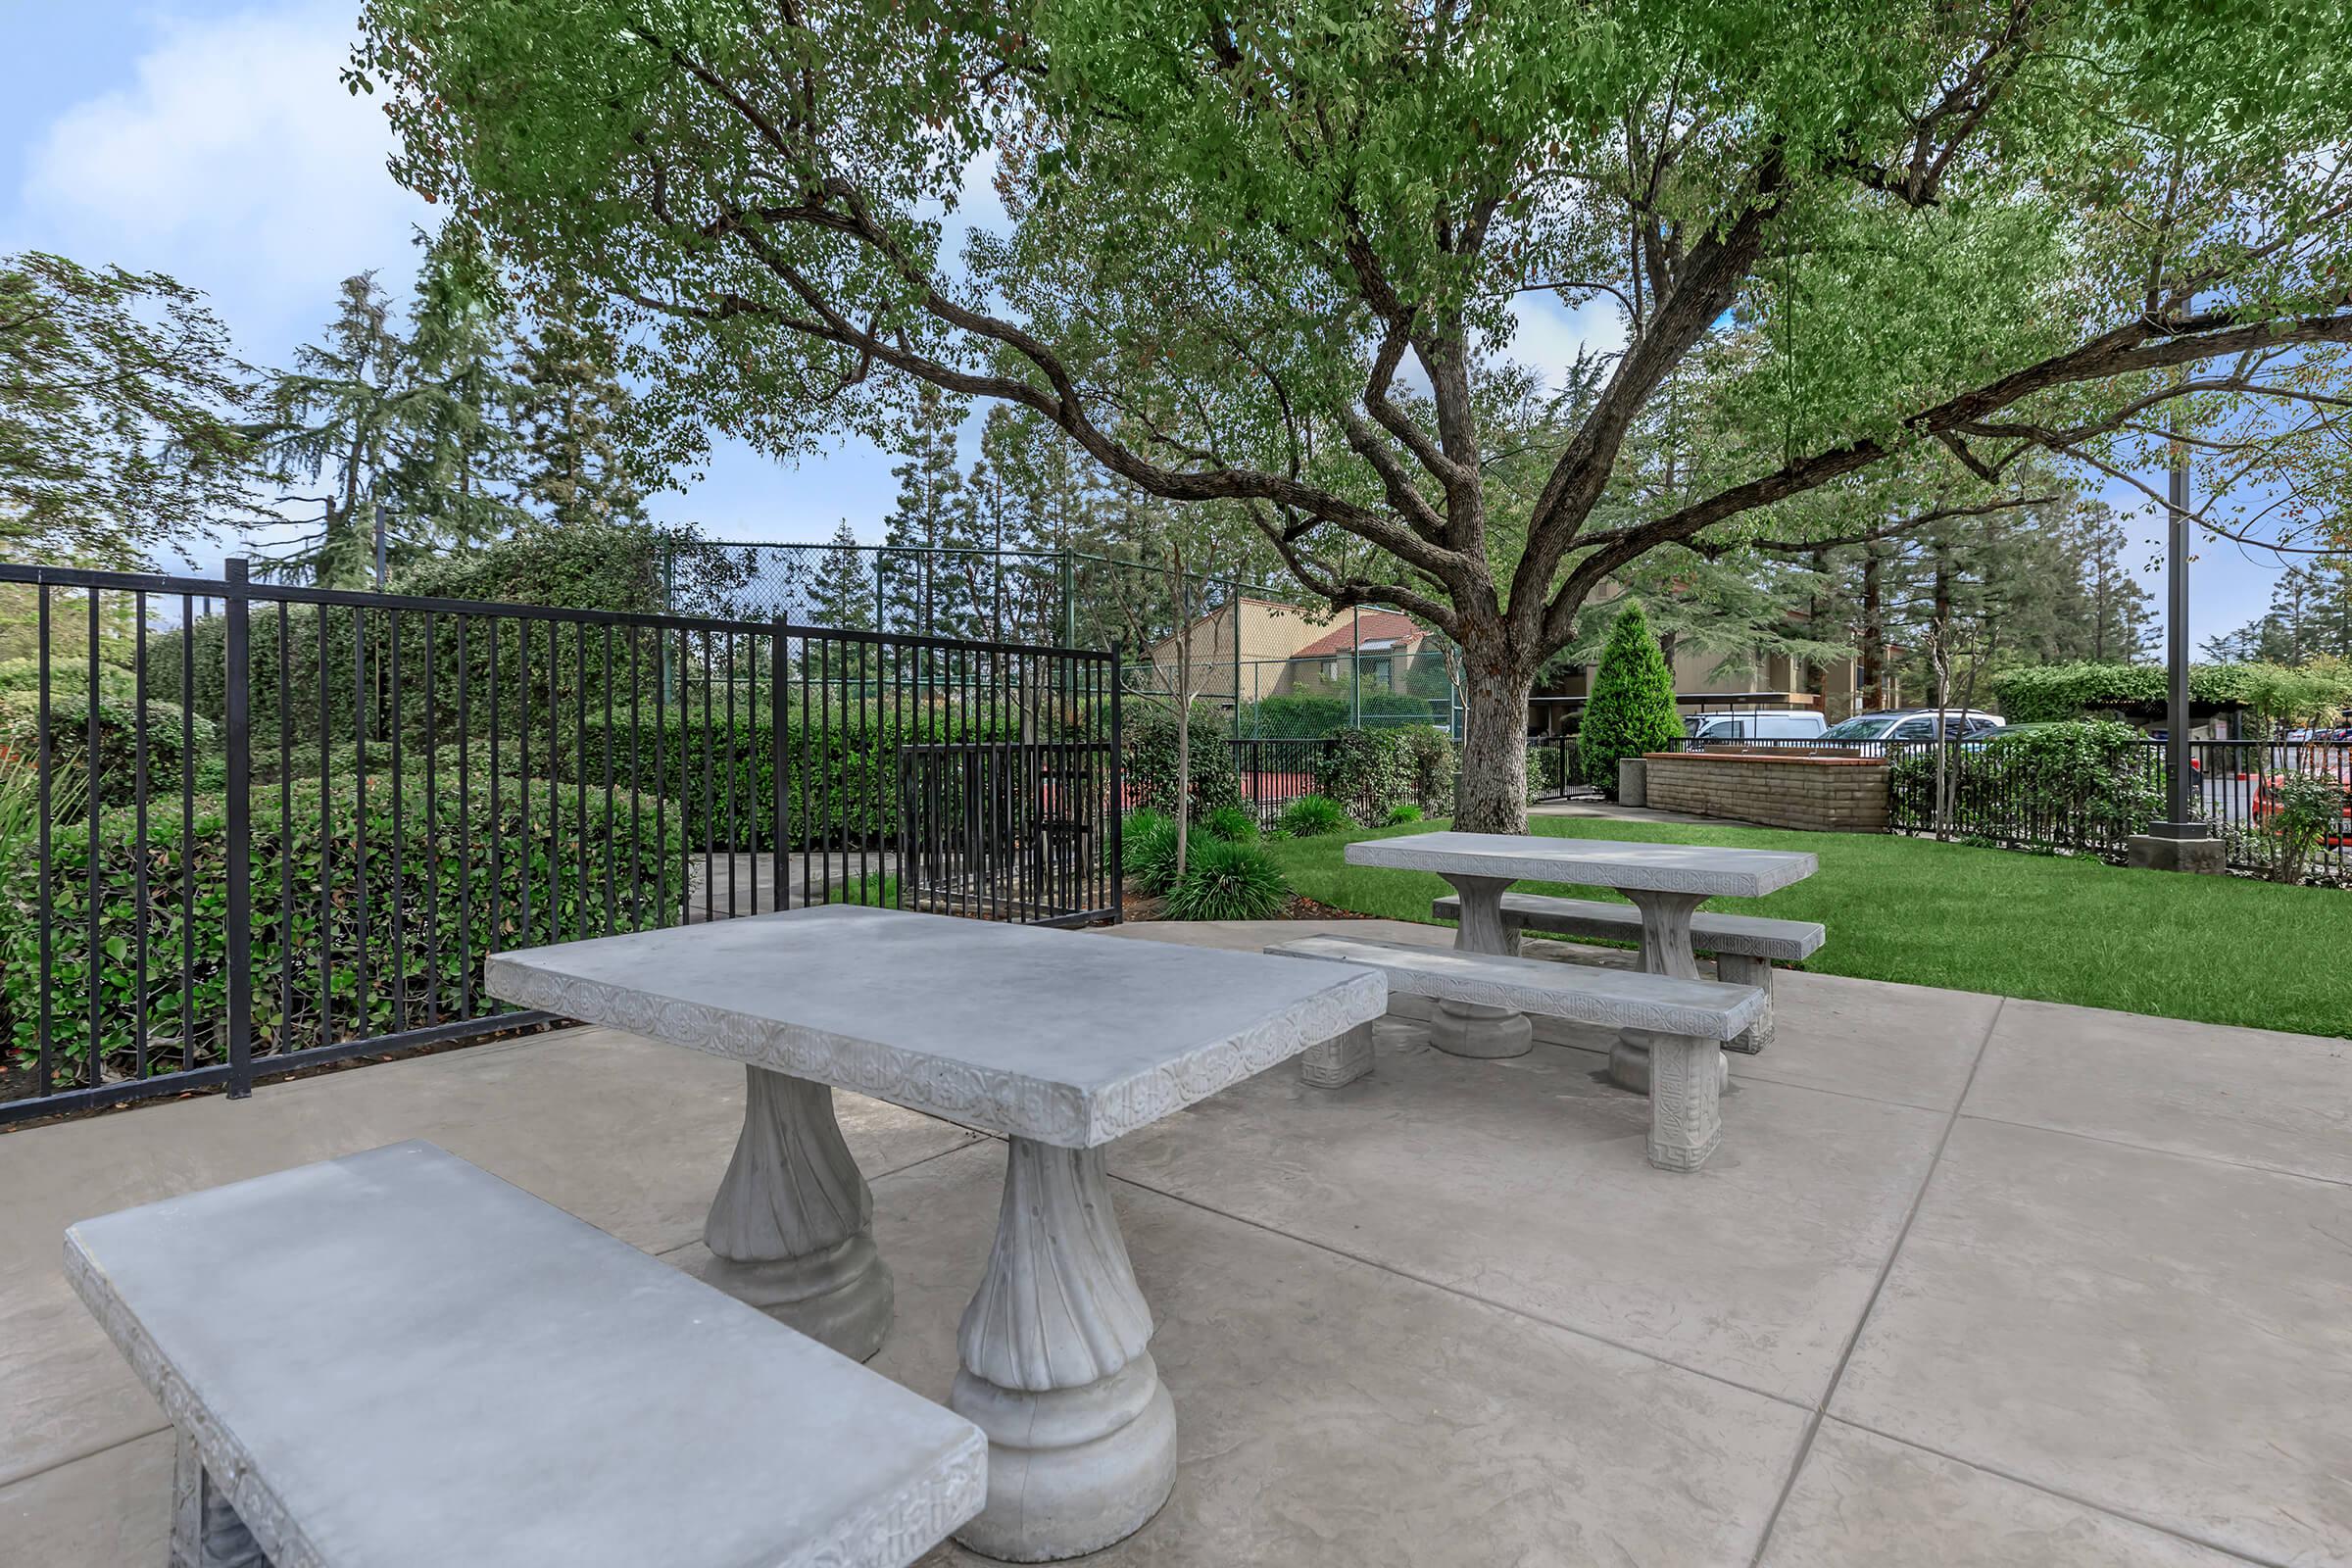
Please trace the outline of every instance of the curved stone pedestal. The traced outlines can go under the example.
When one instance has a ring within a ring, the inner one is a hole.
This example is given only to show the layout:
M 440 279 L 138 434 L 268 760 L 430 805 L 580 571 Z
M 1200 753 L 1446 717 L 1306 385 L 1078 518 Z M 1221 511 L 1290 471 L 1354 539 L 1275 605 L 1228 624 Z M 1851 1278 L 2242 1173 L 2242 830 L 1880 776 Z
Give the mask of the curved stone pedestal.
M 958 1373 L 949 1407 L 980 1427 L 990 1440 L 988 1503 L 956 1537 L 960 1544 L 989 1557 L 1017 1562 L 1051 1561 L 1083 1555 L 1124 1540 L 1154 1516 L 1171 1493 L 1176 1467 L 1176 1426 L 1172 1400 L 1148 1352 L 1099 1383 L 1075 1389 L 1026 1393 L 1000 1388 L 966 1371 Z
M 1532 1049 L 1532 1021 L 1525 1014 L 1494 1007 L 1443 1000 L 1436 1002 L 1429 1025 L 1430 1043 L 1437 1050 L 1459 1056 L 1478 1058 L 1505 1058 L 1527 1054 Z
M 1153 1328 L 1119 1233 L 1100 1148 L 1074 1151 L 1014 1137 L 1008 1141 L 1006 1179 L 997 1237 L 985 1275 L 958 1327 L 960 1366 L 949 1406 L 982 1428 L 989 1438 L 988 1503 L 956 1537 L 973 1551 L 1007 1561 L 1054 1561 L 1096 1551 L 1131 1535 L 1158 1511 L 1173 1485 L 1176 1455 L 1174 1407 L 1147 1348 Z
M 746 1116 L 739 1142 L 706 1221 L 705 1240 L 713 1256 L 699 1277 L 845 1355 L 863 1361 L 877 1352 L 892 1323 L 895 1292 L 891 1276 L 871 1238 L 871 1196 L 840 1133 L 829 1087 L 751 1065 L 747 1070 Z

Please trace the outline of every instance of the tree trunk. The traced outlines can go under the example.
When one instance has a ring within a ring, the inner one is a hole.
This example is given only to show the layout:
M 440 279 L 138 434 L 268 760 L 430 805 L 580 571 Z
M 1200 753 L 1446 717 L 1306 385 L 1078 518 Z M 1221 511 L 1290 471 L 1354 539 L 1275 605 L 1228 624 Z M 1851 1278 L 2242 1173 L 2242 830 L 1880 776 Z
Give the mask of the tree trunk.
M 1873 545 L 1866 545 L 1861 573 L 1861 615 L 1858 679 L 1865 707 L 1879 710 L 1892 706 L 1886 691 L 1887 639 L 1885 625 L 1883 588 L 1884 555 Z
M 1464 645 L 1462 661 L 1466 687 L 1466 726 L 1457 784 L 1454 827 L 1461 831 L 1516 834 L 1526 832 L 1527 783 L 1526 719 L 1534 673 L 1504 652 L 1470 642 Z

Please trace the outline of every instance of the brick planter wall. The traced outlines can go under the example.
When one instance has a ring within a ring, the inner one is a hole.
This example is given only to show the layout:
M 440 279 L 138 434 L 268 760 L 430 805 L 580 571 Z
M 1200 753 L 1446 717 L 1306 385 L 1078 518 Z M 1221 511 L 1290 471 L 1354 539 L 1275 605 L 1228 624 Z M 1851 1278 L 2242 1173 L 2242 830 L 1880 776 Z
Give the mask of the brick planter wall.
M 1696 753 L 1653 753 L 1646 756 L 1647 805 L 1652 808 L 1735 819 L 1769 826 L 1815 831 L 1885 832 L 1889 828 L 1888 800 L 1889 765 L 1884 760 L 1847 756 L 1714 750 Z

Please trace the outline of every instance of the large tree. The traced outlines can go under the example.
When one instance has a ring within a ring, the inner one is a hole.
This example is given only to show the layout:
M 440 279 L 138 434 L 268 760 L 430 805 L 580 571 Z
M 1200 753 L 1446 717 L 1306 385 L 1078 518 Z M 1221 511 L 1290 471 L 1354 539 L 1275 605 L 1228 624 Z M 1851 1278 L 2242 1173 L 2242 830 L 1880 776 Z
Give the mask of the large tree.
M 203 535 L 245 509 L 255 454 L 243 420 L 251 395 L 250 370 L 233 358 L 225 331 L 196 292 L 162 274 L 88 269 L 57 255 L 28 252 L 0 258 L 0 556 L 114 566 L 139 566 L 162 544 Z
M 1300 0 L 1174 5 L 1152 0 L 369 0 L 351 76 L 389 95 L 400 177 L 482 229 L 532 289 L 589 288 L 651 335 L 639 367 L 673 408 L 784 453 L 847 426 L 884 436 L 915 382 L 1028 409 L 1141 492 L 1243 508 L 1302 582 L 1337 605 L 1391 602 L 1441 627 L 1463 651 L 1470 707 L 1458 814 L 1465 827 L 1523 824 L 1523 707 L 1532 678 L 1610 577 L 1663 544 L 1788 537 L 1817 496 L 1899 467 L 1949 507 L 1997 501 L 2023 456 L 2063 451 L 2124 469 L 2151 424 L 2280 382 L 2301 346 L 2347 341 L 2352 0 L 2155 5 L 2125 0 Z M 1516 300 L 1537 291 L 1614 310 L 1623 339 L 1587 406 L 1536 454 L 1542 482 L 1495 496 L 1488 474 L 1526 420 L 1527 378 L 1507 361 Z M 989 159 L 1008 218 L 948 252 L 942 216 Z M 1621 462 L 1638 432 L 1652 463 Z

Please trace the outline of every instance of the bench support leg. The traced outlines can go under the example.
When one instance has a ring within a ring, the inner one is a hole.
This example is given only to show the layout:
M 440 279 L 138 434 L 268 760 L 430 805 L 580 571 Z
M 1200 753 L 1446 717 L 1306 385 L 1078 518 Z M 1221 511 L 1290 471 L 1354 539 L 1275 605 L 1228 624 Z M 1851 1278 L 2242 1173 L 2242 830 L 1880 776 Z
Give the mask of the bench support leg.
M 1299 1056 L 1301 1081 L 1312 1088 L 1339 1089 L 1373 1072 L 1374 1056 L 1372 1026 L 1367 1023 L 1358 1025 L 1342 1034 L 1308 1049 Z
M 710 1210 L 704 1235 L 712 1257 L 701 1274 L 706 1281 L 846 1355 L 864 1361 L 879 1349 L 893 1317 L 894 1286 L 871 1236 L 871 1196 L 839 1130 L 828 1086 L 749 1065 L 745 1121 L 736 1150 Z
M 231 1505 L 206 1472 L 192 1441 L 183 1431 L 175 1434 L 172 1521 L 169 1551 L 169 1568 L 270 1568 L 269 1560 Z
M 1626 889 L 1627 896 L 1642 912 L 1642 930 L 1638 965 L 1641 972 L 1687 979 L 1699 979 L 1690 923 L 1704 895 Z M 1653 1037 L 1645 1031 L 1623 1030 L 1610 1054 L 1608 1077 L 1618 1086 L 1641 1094 L 1653 1091 L 1649 1043 Z M 1719 1088 L 1728 1081 L 1728 1061 L 1717 1049 Z
M 1757 987 L 1764 993 L 1765 1008 L 1763 1016 L 1740 1035 L 1726 1044 L 1725 1049 L 1751 1054 L 1760 1053 L 1777 1032 L 1773 994 L 1773 967 L 1769 960 L 1740 956 L 1718 955 L 1716 961 L 1718 979 L 1724 982 Z
M 1475 1058 L 1501 1058 L 1525 1055 L 1532 1048 L 1532 1022 L 1525 1014 L 1497 1007 L 1441 1000 L 1434 1004 L 1430 1026 L 1431 1045 L 1446 1054 Z M 1461 901 L 1455 945 L 1458 952 L 1513 956 L 1519 950 L 1518 932 L 1504 924 L 1499 901 L 1511 883 L 1503 878 L 1451 875 L 1445 877 Z
M 1136 1532 L 1162 1506 L 1173 1485 L 1176 1458 L 1174 1411 L 1147 1346 L 1154 1329 L 1120 1234 L 1100 1148 L 1073 1151 L 1011 1138 L 997 1238 L 981 1285 L 962 1316 L 958 1334 L 960 1364 L 949 1404 L 988 1435 L 988 1502 L 956 1538 L 972 1550 L 1004 1561 L 1055 1561 L 1101 1549 Z
M 1720 1145 L 1721 1048 L 1716 1041 L 1701 1038 L 1648 1032 L 1650 1127 L 1646 1154 L 1653 1167 L 1676 1171 L 1696 1171 Z

